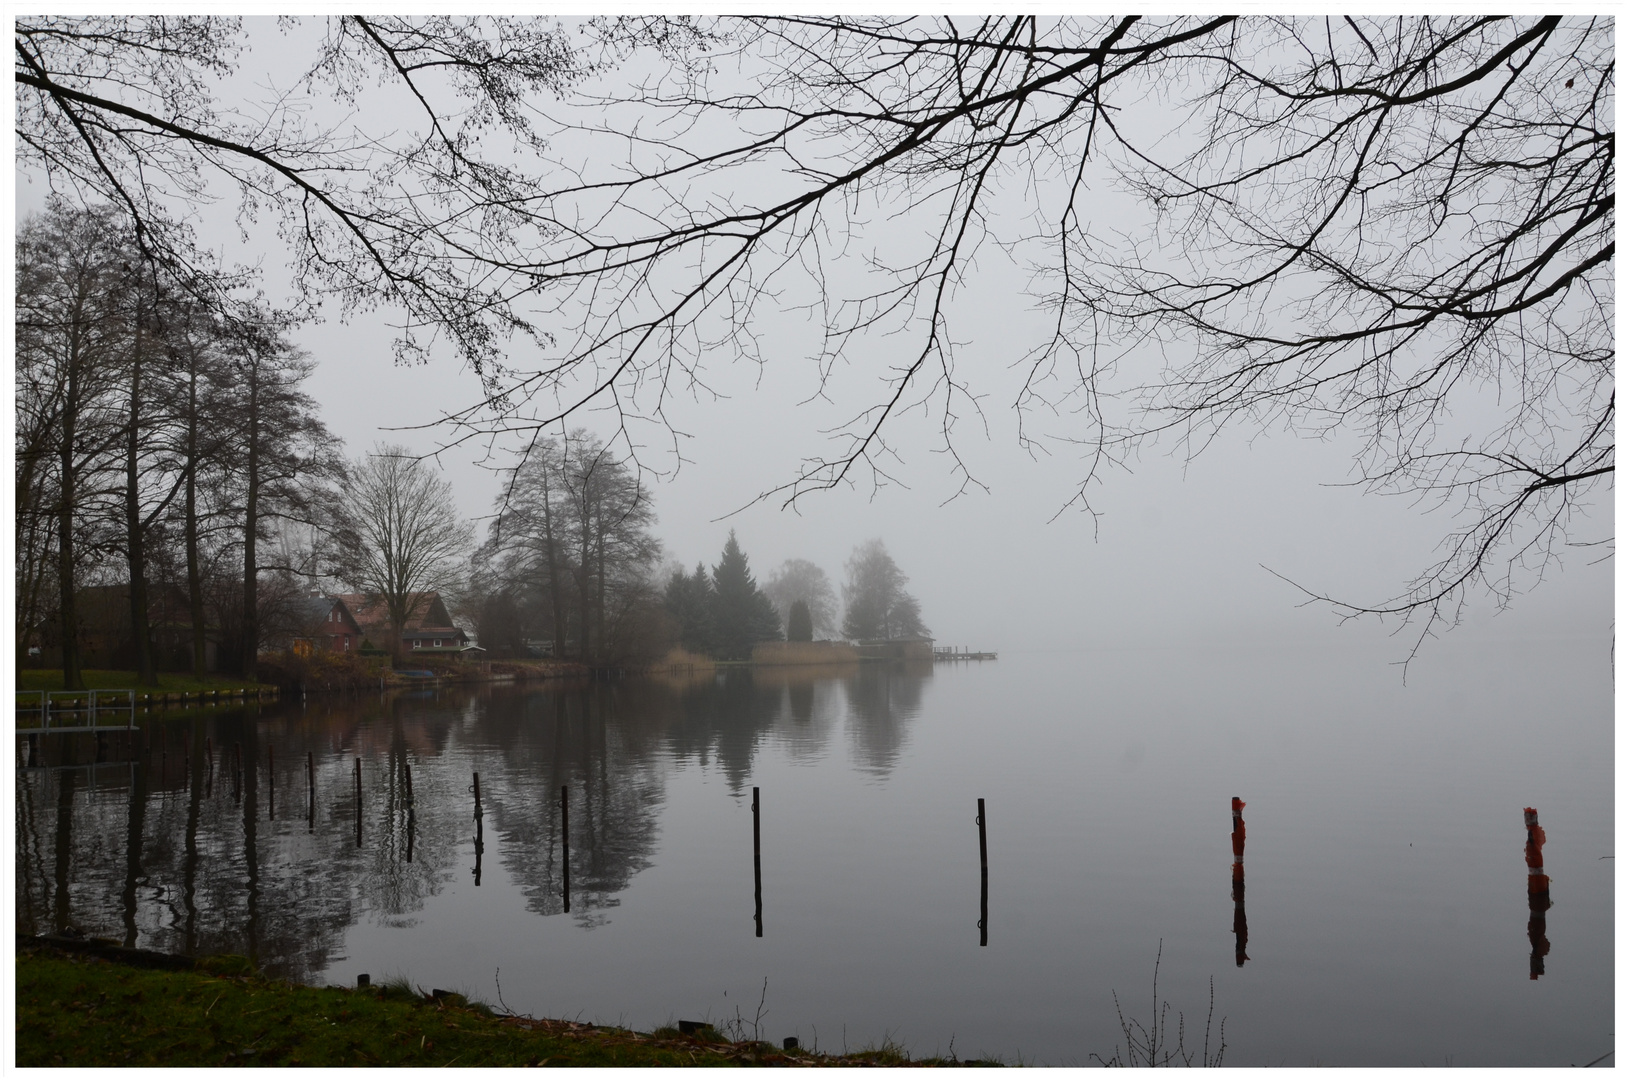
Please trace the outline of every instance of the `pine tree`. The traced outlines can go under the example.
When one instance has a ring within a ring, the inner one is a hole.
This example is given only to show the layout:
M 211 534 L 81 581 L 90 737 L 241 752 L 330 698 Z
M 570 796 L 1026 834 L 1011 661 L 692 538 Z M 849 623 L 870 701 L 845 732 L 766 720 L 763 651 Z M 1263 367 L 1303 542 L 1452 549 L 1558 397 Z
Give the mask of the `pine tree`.
M 748 659 L 753 645 L 760 642 L 782 640 L 779 618 L 772 602 L 757 585 L 750 572 L 748 561 L 731 530 L 719 563 L 713 570 L 714 597 L 712 607 L 716 655 L 723 659 Z
M 716 645 L 713 612 L 716 597 L 711 578 L 703 564 L 697 563 L 693 576 L 685 573 L 681 568 L 675 571 L 668 583 L 665 594 L 665 607 L 678 623 L 680 630 L 680 644 L 688 651 L 704 655 L 712 652 Z
M 798 599 L 791 604 L 787 625 L 786 637 L 788 641 L 809 642 L 813 640 L 813 630 L 811 613 L 807 601 Z

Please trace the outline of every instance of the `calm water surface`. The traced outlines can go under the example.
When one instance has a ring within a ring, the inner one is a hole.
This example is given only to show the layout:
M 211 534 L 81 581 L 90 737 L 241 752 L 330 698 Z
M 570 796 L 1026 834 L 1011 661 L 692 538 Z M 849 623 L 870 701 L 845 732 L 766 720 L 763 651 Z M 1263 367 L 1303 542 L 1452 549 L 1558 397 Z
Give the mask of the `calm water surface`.
M 986 664 L 738 671 L 713 679 L 342 698 L 147 723 L 137 764 L 119 763 L 119 749 L 54 736 L 18 771 L 16 852 L 18 929 L 35 933 L 66 925 L 159 950 L 251 953 L 268 971 L 316 983 L 352 984 L 359 972 L 469 993 L 523 1012 L 650 1028 L 678 1019 L 760 1021 L 760 1036 L 838 1050 L 891 1040 L 917 1053 L 1082 1065 L 1120 1042 L 1114 991 L 1129 1016 L 1149 1019 L 1153 963 L 1162 945 L 1159 992 L 1201 1030 L 1211 976 L 1231 1065 L 1579 1065 L 1613 1048 L 1613 738 L 1609 644 L 1551 641 L 1435 649 L 1401 683 L 1393 653 L 1274 648 L 1010 655 Z M 1539 809 L 1553 909 L 1535 920 L 1528 902 L 1522 807 Z M 976 799 L 986 798 L 989 871 L 987 946 L 979 946 L 980 886 Z M 756 935 L 751 789 L 761 789 L 762 935 Z M 1246 800 L 1245 889 L 1236 901 L 1231 797 Z M 560 798 L 569 787 L 569 911 Z M 356 838 L 355 764 L 361 760 L 361 845 Z M 471 783 L 478 771 L 484 815 L 476 823 Z

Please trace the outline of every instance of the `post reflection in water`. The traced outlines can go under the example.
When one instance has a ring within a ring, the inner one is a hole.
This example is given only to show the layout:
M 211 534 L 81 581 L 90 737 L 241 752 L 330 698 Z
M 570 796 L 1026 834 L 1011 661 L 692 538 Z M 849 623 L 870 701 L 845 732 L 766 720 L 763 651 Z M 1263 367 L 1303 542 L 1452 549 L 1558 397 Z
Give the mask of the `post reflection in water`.
M 137 938 L 137 884 L 142 875 L 141 856 L 146 807 L 146 770 L 140 757 L 130 765 L 126 847 L 126 877 L 122 896 L 124 929 L 123 944 L 127 947 L 135 947 Z
M 413 792 L 411 770 L 410 764 L 404 760 L 402 764 L 405 794 L 407 843 L 406 852 L 406 860 L 409 864 L 413 862 L 413 855 L 416 830 L 415 803 Z
M 808 763 L 830 754 L 833 737 L 846 733 L 857 769 L 884 776 L 911 737 L 930 667 L 854 665 L 837 669 L 730 671 L 718 677 L 534 686 L 435 696 L 314 697 L 305 703 L 154 715 L 134 737 L 49 735 L 16 748 L 34 766 L 69 766 L 18 774 L 15 908 L 19 932 L 43 933 L 69 926 L 161 951 L 191 954 L 247 953 L 278 979 L 319 980 L 352 928 L 364 922 L 407 930 L 449 880 L 468 820 L 460 780 L 478 766 L 472 879 L 484 883 L 485 819 L 495 828 L 506 877 L 536 916 L 562 914 L 585 931 L 608 923 L 635 877 L 653 863 L 670 770 L 688 763 L 713 771 L 734 794 L 750 795 L 758 756 L 770 746 Z M 278 762 L 305 766 L 306 813 L 273 811 Z M 761 923 L 761 790 L 754 815 L 754 931 Z M 165 747 L 177 746 L 177 770 L 166 769 Z
M 70 918 L 70 869 L 73 846 L 73 817 L 75 772 L 71 768 L 61 770 L 58 774 L 54 871 L 54 896 L 53 929 L 59 933 L 72 925 Z
M 483 837 L 483 810 L 481 804 L 480 795 L 479 775 L 477 771 L 473 775 L 474 811 L 474 819 L 476 830 L 474 841 L 475 864 L 472 870 L 475 886 L 479 887 L 481 883 L 482 863 L 482 857 L 484 848 Z
M 188 808 L 185 829 L 182 877 L 183 904 L 185 909 L 184 950 L 189 956 L 196 951 L 198 914 L 197 899 L 197 876 L 199 860 L 199 829 L 202 813 L 203 791 L 197 775 L 204 765 L 201 761 L 194 762 L 189 754 Z
M 1528 872 L 1528 905 L 1530 912 L 1528 923 L 1528 937 L 1531 947 L 1529 962 L 1529 980 L 1536 980 L 1545 973 L 1545 958 L 1551 948 L 1546 936 L 1546 912 L 1552 905 L 1550 897 L 1550 880 L 1544 871 L 1542 847 L 1545 843 L 1545 832 L 1538 822 L 1538 814 L 1534 808 L 1526 807 L 1524 813 L 1526 840 L 1524 851 Z
M 571 909 L 570 892 L 570 842 L 568 786 L 562 786 L 560 802 L 561 815 L 562 859 L 562 896 L 564 913 L 569 913 Z
M 755 936 L 759 938 L 763 936 L 762 906 L 762 886 L 760 844 L 760 811 L 759 788 L 754 786 L 752 792 L 753 841 L 755 916 Z
M 1246 803 L 1234 796 L 1231 800 L 1232 826 L 1231 840 L 1233 857 L 1231 894 L 1234 905 L 1233 930 L 1235 937 L 1235 957 L 1237 966 L 1242 967 L 1249 959 L 1246 953 L 1248 942 L 1248 929 L 1245 905 L 1245 888 L 1244 855 L 1246 832 L 1242 812 Z

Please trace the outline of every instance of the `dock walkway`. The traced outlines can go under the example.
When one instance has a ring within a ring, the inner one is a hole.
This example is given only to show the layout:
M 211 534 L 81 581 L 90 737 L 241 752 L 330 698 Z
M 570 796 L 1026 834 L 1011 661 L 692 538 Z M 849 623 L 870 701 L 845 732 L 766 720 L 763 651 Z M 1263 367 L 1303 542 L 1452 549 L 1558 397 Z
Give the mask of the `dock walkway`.
M 956 647 L 933 647 L 933 661 L 970 661 L 997 660 L 997 653 L 990 651 L 973 651 Z

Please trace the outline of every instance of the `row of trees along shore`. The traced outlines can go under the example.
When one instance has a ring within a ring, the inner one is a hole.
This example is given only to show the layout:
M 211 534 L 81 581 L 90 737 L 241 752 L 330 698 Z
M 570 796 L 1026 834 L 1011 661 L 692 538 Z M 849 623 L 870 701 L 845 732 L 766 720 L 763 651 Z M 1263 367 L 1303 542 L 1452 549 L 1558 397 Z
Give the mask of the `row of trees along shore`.
M 219 647 L 221 668 L 251 675 L 258 646 L 292 593 L 267 588 L 260 572 L 282 562 L 267 546 L 288 523 L 317 520 L 324 493 L 346 475 L 337 440 L 325 429 L 302 386 L 314 364 L 289 341 L 290 319 L 253 301 L 209 305 L 197 299 L 201 290 L 157 271 L 122 218 L 110 211 L 57 206 L 20 224 L 16 240 L 15 569 L 14 638 L 20 661 L 40 645 L 59 650 L 66 688 L 81 688 L 81 600 L 88 585 L 123 585 L 129 607 L 129 660 L 143 684 L 153 684 L 158 663 L 204 672 L 206 636 Z M 155 655 L 150 617 L 167 586 L 184 593 L 184 609 L 169 616 L 190 630 L 184 658 Z M 235 283 L 222 279 L 212 285 L 225 294 Z
M 82 689 L 87 623 L 117 638 L 102 657 L 133 669 L 140 685 L 156 685 L 160 668 L 204 676 L 208 668 L 253 679 L 261 651 L 307 630 L 309 593 L 353 589 L 377 599 L 388 613 L 392 639 L 376 643 L 398 652 L 401 628 L 416 615 L 425 593 L 455 586 L 472 530 L 456 516 L 449 485 L 399 447 L 381 446 L 358 462 L 347 462 L 303 385 L 316 364 L 289 339 L 298 320 L 241 296 L 243 283 L 221 275 L 207 282 L 177 280 L 147 255 L 118 214 L 57 204 L 20 224 L 16 240 L 15 571 L 14 639 L 18 664 L 49 653 L 67 689 Z M 110 619 L 109 603 L 125 611 Z
M 145 685 L 156 685 L 160 668 L 205 675 L 214 646 L 214 669 L 253 679 L 259 655 L 308 630 L 309 595 L 350 590 L 374 599 L 387 616 L 390 640 L 372 643 L 394 653 L 429 592 L 439 593 L 492 657 L 528 655 L 544 642 L 553 656 L 615 667 L 648 662 L 676 643 L 719 657 L 747 656 L 755 642 L 835 633 L 836 596 L 822 570 L 806 560 L 790 559 L 760 589 L 732 532 L 716 568 L 664 574 L 652 500 L 636 469 L 584 430 L 537 442 L 508 474 L 484 543 L 475 548 L 472 525 L 458 517 L 449 483 L 402 448 L 382 445 L 350 462 L 303 387 L 315 363 L 290 340 L 298 319 L 242 297 L 241 280 L 177 281 L 112 211 L 57 204 L 20 224 L 16 241 L 15 640 L 19 666 L 37 653 L 62 667 L 65 688 L 82 689 L 88 607 L 120 640 L 110 652 Z M 850 562 L 844 635 L 867 638 L 923 633 L 918 606 L 902 589 L 905 579 L 878 540 L 859 547 Z M 128 614 L 108 620 L 109 600 Z
M 1132 15 L 941 17 L 768 15 L 583 19 L 363 14 L 266 22 L 205 15 L 31 14 L 14 19 L 15 165 L 22 178 L 84 209 L 101 203 L 183 295 L 215 295 L 194 270 L 243 247 L 230 229 L 211 253 L 192 243 L 205 206 L 274 227 L 296 303 L 393 312 L 401 360 L 448 352 L 478 375 L 479 389 L 443 419 L 446 441 L 539 436 L 579 410 L 609 405 L 622 423 L 667 425 L 668 396 L 738 362 L 775 370 L 802 362 L 778 344 L 781 318 L 814 316 L 818 388 L 848 420 L 760 498 L 794 501 L 892 468 L 911 411 L 936 417 L 937 451 L 969 491 L 984 484 L 960 452 L 964 417 L 1012 364 L 1023 374 L 1011 406 L 1024 449 L 1079 453 L 1060 502 L 1096 515 L 1099 484 L 1157 444 L 1196 456 L 1225 430 L 1298 432 L 1346 447 L 1350 484 L 1437 510 L 1441 544 L 1391 589 L 1363 595 L 1306 583 L 1307 597 L 1342 614 L 1413 623 L 1415 646 L 1459 621 L 1472 597 L 1507 604 L 1567 559 L 1608 557 L 1614 546 L 1614 18 L 1595 14 L 1405 16 Z M 134 327 L 187 319 L 148 282 L 88 311 L 87 350 L 118 342 L 119 365 L 63 372 L 70 438 L 58 479 L 99 507 L 58 521 L 63 581 L 114 549 L 140 565 L 147 533 L 169 514 L 162 485 L 119 509 L 117 417 L 118 390 L 157 375 Z M 618 602 L 608 545 L 603 568 L 578 567 L 570 609 L 586 643 L 611 637 Z M 222 351 L 298 386 L 272 319 L 227 319 Z M 220 549 L 253 564 L 254 496 L 239 493 L 198 524 Z M 969 338 L 988 318 L 1012 320 L 987 363 L 976 359 Z M 846 355 L 895 357 L 855 384 L 833 377 Z M 253 451 L 239 445 L 216 469 L 250 492 Z M 114 255 L 95 272 L 114 277 L 141 262 Z M 132 408 L 131 432 L 156 430 Z M 23 517 L 50 533 L 48 512 Z
M 823 570 L 806 559 L 788 559 L 760 587 L 732 530 L 714 567 L 663 568 L 652 497 L 633 466 L 592 434 L 579 429 L 563 437 L 540 439 L 507 475 L 484 543 L 474 555 L 460 610 L 477 631 L 482 646 L 495 658 L 541 651 L 609 666 L 645 664 L 673 645 L 721 659 L 744 659 L 759 642 L 836 635 L 836 594 Z M 879 539 L 858 546 L 847 564 L 846 613 L 839 630 L 844 637 L 863 639 L 925 635 L 918 602 L 903 588 L 907 581 Z

